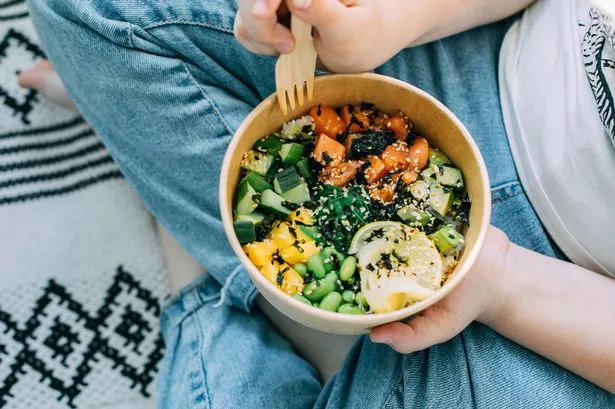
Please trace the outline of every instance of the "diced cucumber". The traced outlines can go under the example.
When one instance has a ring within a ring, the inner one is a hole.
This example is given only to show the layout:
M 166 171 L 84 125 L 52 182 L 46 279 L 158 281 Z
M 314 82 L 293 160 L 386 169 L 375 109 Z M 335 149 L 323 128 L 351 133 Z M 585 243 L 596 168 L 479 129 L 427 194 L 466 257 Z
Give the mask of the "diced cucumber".
M 285 192 L 281 195 L 285 200 L 299 204 L 302 204 L 311 200 L 311 198 L 308 185 L 306 183 L 302 183 L 297 186 Z
M 429 164 L 432 165 L 440 166 L 450 164 L 452 164 L 452 161 L 448 158 L 449 157 L 437 149 L 429 148 Z
M 249 183 L 256 192 L 259 193 L 265 190 L 273 188 L 267 179 L 263 176 L 255 172 L 249 172 L 243 179 L 241 183 L 245 182 Z
M 309 160 L 306 158 L 302 158 L 296 165 L 296 167 L 299 173 L 304 179 L 308 180 L 312 179 L 313 175 L 313 173 L 311 169 L 309 164 Z
M 286 207 L 282 204 L 286 201 L 283 198 L 271 190 L 266 190 L 261 193 L 260 203 L 259 208 L 268 213 L 278 216 L 287 217 L 292 211 Z
M 428 183 L 424 181 L 420 180 L 415 182 L 408 186 L 409 191 L 414 198 L 420 201 L 426 200 L 430 194 L 430 187 Z
M 422 179 L 428 182 L 430 182 L 434 179 L 435 179 L 437 171 L 439 170 L 437 165 L 430 165 L 424 169 L 421 173 L 421 175 Z
M 249 150 L 243 157 L 241 163 L 241 167 L 246 170 L 255 172 L 262 175 L 266 175 L 270 168 L 274 162 L 275 158 L 272 154 L 264 154 L 260 152 L 253 150 Z
M 238 239 L 241 244 L 246 244 L 256 240 L 255 224 L 249 221 L 235 221 L 234 224 L 234 229 Z
M 276 174 L 280 171 L 285 167 L 284 164 L 278 154 L 274 159 L 274 160 L 268 172 L 265 176 L 270 180 L 273 180 Z
M 432 208 L 442 216 L 446 216 L 452 204 L 453 198 L 453 193 L 445 190 L 441 185 L 435 183 L 431 185 L 430 190 L 429 203 Z
M 236 213 L 240 215 L 242 214 L 245 215 L 252 213 L 258 206 L 258 194 L 252 186 L 248 182 L 244 180 L 239 185 L 236 192 Z
M 447 225 L 443 227 L 434 233 L 429 236 L 429 237 L 434 243 L 440 252 L 441 253 L 446 253 L 452 249 L 460 249 L 464 244 L 465 240 L 463 236 L 452 226 Z
M 455 189 L 460 189 L 464 187 L 464 183 L 463 178 L 461 171 L 456 168 L 448 166 L 440 166 L 438 171 L 436 174 L 436 180 L 442 185 L 451 187 Z
M 268 153 L 273 155 L 277 155 L 281 148 L 284 143 L 280 138 L 274 135 L 270 135 L 260 139 L 254 144 L 254 148 L 260 151 L 264 151 Z
M 253 213 L 247 215 L 241 214 L 237 216 L 237 221 L 247 221 L 251 222 L 255 225 L 258 225 L 264 221 L 265 216 L 262 214 L 257 212 L 253 212 Z
M 302 144 L 294 143 L 287 143 L 282 146 L 279 153 L 281 158 L 284 163 L 290 165 L 294 165 L 300 160 L 303 153 L 304 148 Z
M 298 186 L 302 183 L 301 179 L 295 168 L 293 166 L 286 168 L 276 174 L 274 178 L 274 189 L 276 193 L 281 194 L 290 190 Z
M 411 205 L 400 208 L 397 212 L 398 216 L 407 223 L 412 226 L 424 226 L 428 224 L 432 216 L 427 212 L 423 210 L 417 208 Z

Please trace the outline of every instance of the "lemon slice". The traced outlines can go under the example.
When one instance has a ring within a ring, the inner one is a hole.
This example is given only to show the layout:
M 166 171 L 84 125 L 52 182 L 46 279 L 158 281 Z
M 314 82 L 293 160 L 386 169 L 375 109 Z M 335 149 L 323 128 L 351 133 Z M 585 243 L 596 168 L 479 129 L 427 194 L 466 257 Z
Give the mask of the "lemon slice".
M 387 221 L 378 221 L 367 224 L 357 231 L 352 240 L 349 249 L 349 254 L 356 254 L 367 244 L 375 240 L 382 239 L 393 242 L 396 240 L 399 242 L 406 239 L 406 235 L 412 230 L 407 226 L 399 222 Z
M 443 266 L 441 257 L 433 242 L 423 233 L 417 230 L 412 230 L 407 234 L 406 239 L 397 243 L 383 239 L 377 239 L 363 246 L 358 253 L 358 257 L 361 280 L 361 288 L 372 310 L 376 312 L 384 312 L 396 310 L 405 306 L 410 303 L 422 300 L 430 296 L 440 287 L 443 274 Z

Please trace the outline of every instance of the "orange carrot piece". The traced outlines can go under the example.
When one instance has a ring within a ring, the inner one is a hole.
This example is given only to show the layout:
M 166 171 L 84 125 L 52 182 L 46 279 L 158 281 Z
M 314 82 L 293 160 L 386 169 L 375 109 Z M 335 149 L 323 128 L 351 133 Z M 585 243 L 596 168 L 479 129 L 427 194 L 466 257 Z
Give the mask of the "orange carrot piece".
M 329 184 L 334 186 L 341 187 L 346 185 L 356 176 L 357 172 L 357 164 L 348 162 L 343 162 L 336 165 L 331 165 L 323 168 L 320 174 L 320 178 L 323 183 Z
M 409 124 L 409 120 L 402 112 L 396 115 L 383 120 L 383 125 L 388 129 L 392 130 L 395 134 L 396 139 L 399 141 L 405 141 L 409 133 L 410 128 Z
M 369 167 L 365 171 L 364 175 L 366 182 L 370 185 L 377 182 L 383 178 L 388 172 L 384 162 L 378 157 L 374 155 L 370 155 L 368 159 L 370 163 Z
M 320 104 L 311 108 L 309 114 L 314 120 L 316 134 L 324 134 L 332 138 L 335 138 L 344 132 L 345 128 L 344 122 L 335 110 L 335 109 L 329 106 Z
M 391 202 L 394 198 L 397 185 L 400 179 L 401 175 L 400 173 L 391 174 L 391 179 L 386 181 L 382 180 L 377 183 L 368 186 L 369 193 L 372 198 L 386 204 Z
M 415 171 L 408 169 L 401 174 L 401 180 L 407 185 L 414 183 L 417 179 L 418 175 Z
M 371 111 L 362 111 L 360 105 L 347 105 L 342 108 L 342 119 L 347 129 L 351 132 L 364 132 L 368 130 L 370 124 L 369 117 Z
M 317 140 L 312 156 L 315 160 L 325 166 L 331 165 L 335 165 L 341 162 L 345 159 L 346 149 L 342 144 L 324 134 L 320 134 Z
M 384 163 L 388 171 L 401 170 L 406 169 L 409 165 L 410 161 L 409 156 L 408 145 L 404 142 L 396 142 L 385 149 L 381 156 Z
M 410 146 L 408 154 L 409 156 L 410 169 L 417 171 L 425 168 L 428 162 L 429 156 L 429 145 L 426 139 L 420 136 L 415 138 L 414 143 Z
M 360 137 L 361 136 L 355 133 L 351 133 L 346 137 L 344 141 L 344 145 L 346 148 L 347 152 L 349 152 L 351 148 L 352 142 L 356 139 Z

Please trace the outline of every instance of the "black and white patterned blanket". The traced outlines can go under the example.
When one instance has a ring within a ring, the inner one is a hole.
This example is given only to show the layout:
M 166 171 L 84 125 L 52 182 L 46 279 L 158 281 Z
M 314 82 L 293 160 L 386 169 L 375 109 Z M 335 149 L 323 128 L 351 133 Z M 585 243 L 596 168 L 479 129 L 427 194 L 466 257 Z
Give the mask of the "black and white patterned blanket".
M 164 265 L 153 220 L 123 179 L 120 172 L 95 134 L 78 114 L 55 105 L 34 91 L 20 89 L 17 84 L 17 74 L 44 56 L 29 19 L 25 0 L 0 0 L 0 408 L 149 408 L 155 406 L 154 381 L 163 346 L 159 331 L 159 302 L 166 292 Z

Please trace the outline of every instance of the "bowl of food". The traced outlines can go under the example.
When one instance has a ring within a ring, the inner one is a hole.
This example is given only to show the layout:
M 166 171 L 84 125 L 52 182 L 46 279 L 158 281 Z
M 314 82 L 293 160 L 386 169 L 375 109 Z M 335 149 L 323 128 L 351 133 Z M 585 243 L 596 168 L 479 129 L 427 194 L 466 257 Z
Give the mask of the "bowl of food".
M 279 109 L 275 96 L 268 97 L 245 119 L 230 142 L 222 167 L 220 183 L 221 216 L 229 242 L 261 294 L 277 309 L 295 321 L 319 331 L 343 334 L 361 334 L 376 326 L 405 319 L 429 307 L 447 295 L 463 278 L 478 256 L 490 219 L 491 200 L 487 171 L 479 150 L 466 128 L 446 107 L 424 91 L 398 80 L 374 74 L 320 76 L 315 81 L 315 102 L 286 115 Z

